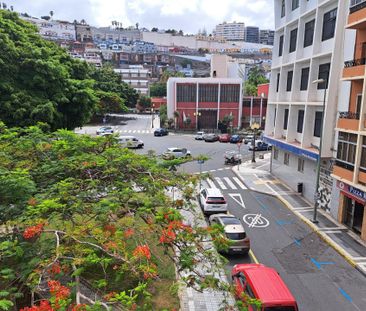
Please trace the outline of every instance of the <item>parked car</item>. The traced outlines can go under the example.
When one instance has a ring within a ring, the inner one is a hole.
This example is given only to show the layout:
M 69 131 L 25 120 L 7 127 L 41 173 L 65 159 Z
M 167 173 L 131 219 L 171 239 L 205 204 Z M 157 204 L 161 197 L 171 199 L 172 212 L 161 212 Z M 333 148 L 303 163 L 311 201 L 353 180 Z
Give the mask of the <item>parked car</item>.
M 254 135 L 246 135 L 244 138 L 243 142 L 245 143 L 243 144 L 247 144 L 251 142 L 252 142 L 252 141 L 254 137 Z
M 242 141 L 242 139 L 240 135 L 232 135 L 230 139 L 230 143 L 241 143 Z
M 118 141 L 121 145 L 121 146 L 132 149 L 143 148 L 144 144 L 143 141 L 142 141 L 138 139 L 133 136 L 120 136 L 119 138 L 118 136 Z
M 261 264 L 236 264 L 232 270 L 232 278 L 235 289 L 235 295 L 241 300 L 245 301 L 245 297 L 249 297 L 261 301 L 261 311 L 279 310 L 290 311 L 298 311 L 298 306 L 296 300 L 276 270 Z M 247 295 L 242 295 L 244 293 Z
M 235 217 L 236 216 L 225 214 L 214 214 L 209 217 L 209 222 L 211 225 L 218 224 L 224 227 L 225 236 L 230 242 L 229 250 L 226 252 L 231 253 L 248 253 L 250 249 L 250 240 L 247 236 L 244 228 L 240 220 Z
M 227 204 L 226 200 L 220 190 L 221 189 L 215 188 L 204 188 L 200 191 L 199 198 L 199 202 L 204 214 L 222 213 L 226 213 L 227 211 Z
M 200 131 L 196 133 L 195 140 L 204 140 L 204 138 L 205 132 L 201 131 Z
M 258 140 L 259 141 L 255 141 L 255 148 L 254 146 L 255 151 L 266 151 L 271 149 L 271 145 L 268 144 L 262 141 Z M 252 151 L 253 149 L 253 144 L 250 144 L 249 149 L 250 150 Z
M 241 154 L 237 151 L 226 151 L 224 155 L 224 158 L 225 164 L 241 164 L 242 162 L 242 158 Z
M 219 136 L 217 134 L 211 133 L 209 134 L 205 134 L 204 137 L 204 141 L 207 142 L 215 142 L 219 140 Z
M 101 127 L 96 131 L 96 135 L 111 134 L 115 133 L 114 132 L 113 128 L 109 126 L 103 126 L 105 127 Z
M 230 142 L 231 136 L 232 135 L 225 133 L 227 134 L 223 134 L 219 135 L 219 142 Z
M 185 148 L 181 148 L 173 147 L 172 148 L 168 148 L 162 155 L 163 159 L 169 160 L 172 159 L 179 158 L 190 157 L 191 156 L 191 152 Z
M 154 131 L 154 136 L 164 136 L 168 135 L 169 132 L 168 131 L 166 128 L 159 128 Z

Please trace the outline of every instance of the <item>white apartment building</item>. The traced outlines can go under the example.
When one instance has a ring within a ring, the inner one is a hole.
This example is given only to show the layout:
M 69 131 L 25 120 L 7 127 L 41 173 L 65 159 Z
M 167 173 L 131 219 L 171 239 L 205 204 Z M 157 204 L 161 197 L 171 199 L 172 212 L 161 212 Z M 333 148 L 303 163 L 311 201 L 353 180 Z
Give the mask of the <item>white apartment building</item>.
M 244 41 L 245 35 L 245 24 L 242 22 L 235 22 L 229 23 L 225 22 L 216 26 L 215 30 L 214 31 L 215 37 L 222 38 L 223 38 L 229 41 Z
M 273 145 L 272 158 L 272 173 L 296 190 L 298 183 L 303 183 L 303 194 L 310 202 L 315 202 L 317 162 L 319 158 L 320 137 L 322 134 L 321 174 L 319 191 L 321 195 L 317 200 L 321 207 L 328 208 L 332 189 L 331 164 L 334 149 L 335 129 L 339 87 L 344 58 L 343 42 L 348 8 L 348 0 L 275 0 L 275 39 L 273 51 L 272 67 L 265 130 L 265 140 Z M 318 79 L 325 79 L 327 83 L 311 83 Z M 323 111 L 323 101 L 326 91 L 324 114 Z
M 128 84 L 133 88 L 140 94 L 147 95 L 149 94 L 149 82 L 151 74 L 151 73 L 148 69 L 144 69 L 142 65 L 130 65 L 129 68 L 123 69 L 113 69 L 116 73 L 121 75 L 122 81 Z

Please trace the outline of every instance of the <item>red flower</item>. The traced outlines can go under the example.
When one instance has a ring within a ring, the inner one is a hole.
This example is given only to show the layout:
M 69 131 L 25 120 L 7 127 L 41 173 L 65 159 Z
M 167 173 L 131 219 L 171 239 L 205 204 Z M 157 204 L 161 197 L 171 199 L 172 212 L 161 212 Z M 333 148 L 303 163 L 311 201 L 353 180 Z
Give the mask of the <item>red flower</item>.
M 102 297 L 107 301 L 108 301 L 112 298 L 118 293 L 115 292 L 111 292 L 107 294 Z
M 48 273 L 52 274 L 53 275 L 61 273 L 61 267 L 59 263 L 57 262 L 55 263 L 54 263 L 48 271 Z
M 133 252 L 133 256 L 140 258 L 144 258 L 149 259 L 151 258 L 151 253 L 148 245 L 139 245 L 141 246 L 137 246 Z
M 63 300 L 68 298 L 70 294 L 70 292 L 69 288 L 65 287 L 66 286 L 61 285 L 59 281 L 52 280 L 48 282 L 48 286 L 50 289 L 50 291 L 51 295 L 56 296 L 56 301 L 59 300 Z
M 37 225 L 29 227 L 24 230 L 23 237 L 26 239 L 30 239 L 36 236 L 38 236 L 43 229 L 44 224 L 37 224 Z
M 134 231 L 131 227 L 130 229 L 127 229 L 124 233 L 124 237 L 127 238 L 128 238 L 134 235 L 135 232 Z
M 167 244 L 171 243 L 176 239 L 176 235 L 172 230 L 168 229 L 164 229 L 160 238 L 159 241 L 162 244 Z
M 86 305 L 84 304 L 79 304 L 74 306 L 73 306 L 71 310 L 72 311 L 86 311 L 87 309 L 86 310 Z
M 113 225 L 105 225 L 104 227 L 104 231 L 105 230 L 109 232 L 113 235 L 114 235 L 116 231 L 116 227 Z
M 54 311 L 54 310 L 51 306 L 49 301 L 43 300 L 42 299 L 39 306 L 27 307 L 19 310 L 22 311 Z

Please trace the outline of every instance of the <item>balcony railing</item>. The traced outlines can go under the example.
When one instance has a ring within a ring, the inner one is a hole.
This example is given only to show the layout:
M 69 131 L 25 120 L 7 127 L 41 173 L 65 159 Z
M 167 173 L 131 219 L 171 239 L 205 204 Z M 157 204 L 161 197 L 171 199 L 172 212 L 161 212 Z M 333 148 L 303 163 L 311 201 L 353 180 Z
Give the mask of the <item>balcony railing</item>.
M 346 68 L 358 66 L 365 65 L 366 63 L 366 58 L 359 58 L 361 59 L 356 59 L 348 61 L 347 60 L 344 64 L 345 69 Z
M 348 119 L 359 120 L 360 118 L 360 113 L 347 111 L 340 111 L 339 114 L 339 118 L 342 119 Z
M 355 12 L 364 8 L 366 8 L 366 0 L 351 0 L 350 7 L 350 14 L 351 14 Z

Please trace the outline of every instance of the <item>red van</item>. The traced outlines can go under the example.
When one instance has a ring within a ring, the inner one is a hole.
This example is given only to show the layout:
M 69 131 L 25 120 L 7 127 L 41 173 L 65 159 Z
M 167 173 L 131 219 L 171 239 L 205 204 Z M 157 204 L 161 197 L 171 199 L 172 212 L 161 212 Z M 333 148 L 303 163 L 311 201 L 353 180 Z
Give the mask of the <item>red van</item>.
M 250 297 L 260 300 L 262 304 L 261 311 L 298 311 L 298 307 L 295 299 L 275 269 L 266 266 L 261 264 L 238 264 L 233 267 L 232 272 L 233 285 L 235 286 L 235 292 L 237 297 L 242 300 L 246 299 L 242 295 L 243 292 Z M 249 306 L 250 311 L 259 310 L 258 308 Z

